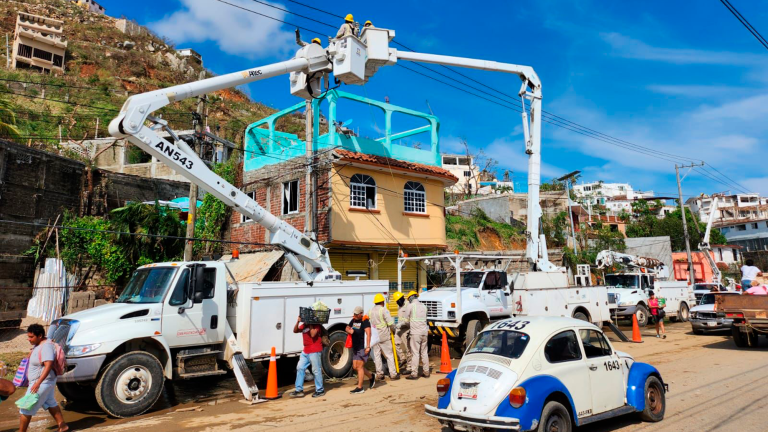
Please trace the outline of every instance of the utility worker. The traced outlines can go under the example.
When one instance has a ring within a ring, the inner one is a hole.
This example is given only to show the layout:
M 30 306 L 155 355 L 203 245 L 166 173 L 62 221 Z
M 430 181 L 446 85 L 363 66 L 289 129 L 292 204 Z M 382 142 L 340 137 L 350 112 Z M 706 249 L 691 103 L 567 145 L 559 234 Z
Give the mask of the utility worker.
M 398 316 L 397 329 L 395 335 L 395 340 L 398 360 L 402 371 L 410 364 L 409 334 L 410 330 L 409 320 L 410 316 L 410 306 L 407 302 L 407 298 L 416 293 L 412 290 L 406 297 L 400 292 L 394 292 L 393 297 L 398 306 Z
M 375 28 L 370 20 L 369 20 L 365 22 L 363 28 Z M 363 30 L 363 29 L 361 29 L 360 32 L 361 35 Z
M 319 38 L 313 38 L 311 42 L 320 46 L 322 46 L 321 41 Z
M 384 377 L 383 366 L 381 358 L 382 353 L 386 359 L 391 379 L 396 380 L 400 378 L 395 365 L 392 343 L 392 335 L 396 330 L 393 317 L 389 311 L 385 306 L 385 297 L 381 293 L 374 295 L 374 300 L 375 306 L 370 310 L 368 314 L 371 326 L 378 332 L 379 340 L 372 348 L 376 372 L 376 379 L 381 381 Z
M 348 13 L 345 18 L 345 23 L 341 26 L 336 35 L 336 39 L 351 35 L 353 36 L 357 34 L 356 30 L 353 15 Z
M 426 321 L 427 315 L 427 307 L 419 302 L 417 294 L 412 295 L 409 292 L 410 312 L 410 342 L 411 358 L 410 375 L 406 379 L 413 380 L 418 378 L 419 360 L 421 359 L 424 377 L 428 378 L 430 374 L 428 354 L 428 326 Z

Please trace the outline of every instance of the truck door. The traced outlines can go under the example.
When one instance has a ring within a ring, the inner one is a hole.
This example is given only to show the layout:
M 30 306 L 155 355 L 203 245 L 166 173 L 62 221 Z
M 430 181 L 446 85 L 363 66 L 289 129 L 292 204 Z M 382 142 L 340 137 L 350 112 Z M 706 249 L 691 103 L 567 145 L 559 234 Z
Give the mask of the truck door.
M 505 295 L 503 289 L 506 284 L 502 284 L 502 275 L 506 281 L 506 273 L 495 271 L 491 271 L 486 273 L 482 288 L 482 300 L 486 306 L 489 316 L 494 317 L 508 315 L 506 303 L 508 303 L 508 299 Z
M 580 329 L 579 334 L 585 354 L 591 384 L 593 413 L 598 414 L 623 406 L 625 398 L 624 364 L 610 346 L 601 332 L 591 329 Z
M 192 307 L 186 308 L 179 314 L 180 308 L 189 304 L 187 297 L 187 288 L 191 271 L 188 267 L 183 270 L 170 296 L 168 296 L 163 310 L 162 327 L 162 333 L 170 347 L 197 345 L 221 342 L 223 338 L 223 329 L 225 324 L 226 316 L 219 311 L 219 306 L 214 297 L 217 290 L 224 290 L 225 284 L 217 284 L 217 268 L 209 267 L 203 270 L 203 281 L 194 295 Z M 225 299 L 226 293 L 222 293 Z

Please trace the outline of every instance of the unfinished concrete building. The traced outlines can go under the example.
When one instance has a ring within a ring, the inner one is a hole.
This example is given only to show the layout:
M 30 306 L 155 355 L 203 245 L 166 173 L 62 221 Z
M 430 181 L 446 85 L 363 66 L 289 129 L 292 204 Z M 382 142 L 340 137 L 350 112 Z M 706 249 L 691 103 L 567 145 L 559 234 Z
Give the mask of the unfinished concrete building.
M 67 43 L 63 35 L 63 22 L 56 20 L 23 12 L 19 12 L 17 17 L 14 40 L 12 51 L 12 68 L 17 69 L 31 69 L 45 73 L 63 73 Z

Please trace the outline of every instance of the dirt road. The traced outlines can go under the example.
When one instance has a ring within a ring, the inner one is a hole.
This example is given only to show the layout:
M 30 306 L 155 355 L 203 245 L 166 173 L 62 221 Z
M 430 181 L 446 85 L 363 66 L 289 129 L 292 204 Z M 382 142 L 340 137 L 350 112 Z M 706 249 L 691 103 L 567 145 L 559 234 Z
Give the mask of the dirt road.
M 326 385 L 328 395 L 319 399 L 306 398 L 297 400 L 285 398 L 252 406 L 241 403 L 238 395 L 227 388 L 219 388 L 217 395 L 201 389 L 197 399 L 158 409 L 138 418 L 123 420 L 108 419 L 93 409 L 71 406 L 64 413 L 76 428 L 93 427 L 103 431 L 143 431 L 153 427 L 159 430 L 222 431 L 238 430 L 259 431 L 354 431 L 385 428 L 389 431 L 441 431 L 439 424 L 423 414 L 423 404 L 436 402 L 435 384 L 440 376 L 433 374 L 431 379 L 387 381 L 360 395 L 348 394 L 354 386 L 350 380 Z M 768 429 L 764 413 L 768 406 L 768 341 L 761 339 L 759 349 L 737 349 L 726 335 L 693 336 L 689 324 L 669 324 L 668 329 L 669 337 L 665 340 L 655 339 L 650 328 L 643 331 L 645 343 L 641 344 L 619 343 L 610 335 L 616 349 L 630 353 L 637 359 L 657 366 L 670 387 L 665 421 L 657 424 L 642 423 L 633 416 L 604 421 L 578 430 L 588 432 L 627 431 L 745 431 L 763 432 Z M 16 420 L 6 403 L 0 406 L 0 430 L 10 430 L 16 426 Z M 44 430 L 54 424 L 46 416 L 40 415 L 34 418 L 34 430 Z

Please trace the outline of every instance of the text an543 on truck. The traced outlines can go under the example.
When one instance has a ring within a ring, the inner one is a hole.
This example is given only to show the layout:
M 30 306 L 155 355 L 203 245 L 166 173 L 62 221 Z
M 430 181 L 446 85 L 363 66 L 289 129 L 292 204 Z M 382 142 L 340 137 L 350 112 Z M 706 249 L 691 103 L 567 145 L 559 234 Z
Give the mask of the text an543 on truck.
M 639 326 L 646 326 L 649 320 L 648 293 L 654 290 L 655 296 L 667 300 L 664 309 L 667 316 L 672 320 L 688 321 L 690 316 L 690 308 L 696 305 L 696 301 L 692 286 L 686 281 L 679 281 L 669 280 L 669 269 L 660 261 L 653 258 L 640 257 L 608 250 L 604 250 L 599 253 L 596 259 L 597 268 L 606 268 L 617 264 L 625 266 L 627 270 L 620 273 L 605 274 L 605 283 L 608 288 L 609 303 L 617 305 L 612 314 L 619 318 L 631 318 L 634 313 L 637 317 Z

